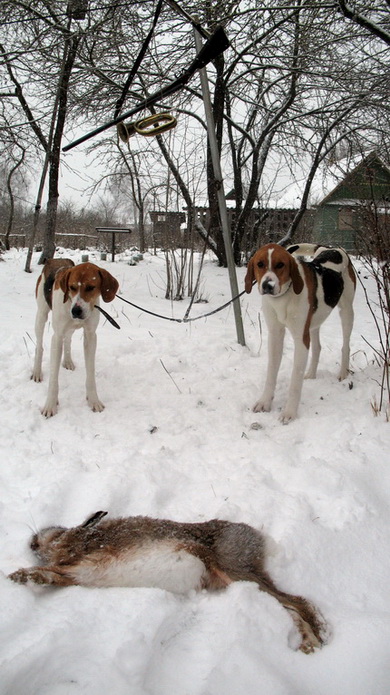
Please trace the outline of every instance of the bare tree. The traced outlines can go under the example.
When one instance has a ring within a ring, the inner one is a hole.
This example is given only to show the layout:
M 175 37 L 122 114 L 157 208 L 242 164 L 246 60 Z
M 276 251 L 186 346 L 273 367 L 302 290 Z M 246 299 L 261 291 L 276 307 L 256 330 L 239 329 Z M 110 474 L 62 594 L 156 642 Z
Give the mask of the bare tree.
M 232 45 L 208 67 L 216 128 L 226 187 L 235 193 L 232 238 L 236 263 L 240 262 L 243 249 L 253 234 L 253 208 L 276 195 L 275 170 L 284 171 L 290 180 L 303 180 L 299 211 L 289 232 L 290 239 L 310 200 L 311 185 L 317 169 L 328 162 L 342 142 L 358 151 L 389 143 L 389 93 L 388 60 L 383 48 L 386 37 L 387 0 L 377 0 L 362 13 L 354 6 L 354 16 L 349 19 L 342 9 L 351 7 L 342 0 L 338 6 L 297 0 L 281 5 L 259 0 L 254 3 L 194 1 L 191 10 L 211 33 L 220 24 L 224 25 Z M 115 0 L 105 7 L 91 0 L 82 21 L 66 14 L 64 4 L 57 0 L 7 0 L 1 9 L 7 21 L 2 29 L 3 67 L 18 92 L 19 105 L 43 153 L 48 153 L 50 176 L 46 255 L 53 251 L 58 191 L 58 167 L 65 124 L 68 128 L 77 120 L 90 129 L 113 115 L 134 61 L 134 47 L 141 48 L 152 23 L 155 3 L 138 0 L 127 5 Z M 191 224 L 223 265 L 226 261 L 216 201 L 217 182 L 213 178 L 202 116 L 201 93 L 196 75 L 181 92 L 161 100 L 155 109 L 172 110 L 180 117 L 171 145 L 164 134 L 146 146 L 138 142 L 125 157 L 118 148 L 115 130 L 93 140 L 90 147 L 105 154 L 107 176 L 124 174 L 132 179 L 129 189 L 138 207 L 141 226 L 146 192 L 167 178 L 167 167 L 178 191 L 178 205 L 186 207 Z M 195 54 L 192 27 L 165 4 L 151 42 L 127 93 L 124 105 L 137 105 L 185 70 Z M 208 229 L 196 217 L 196 208 L 206 205 L 211 211 Z M 360 14 L 369 27 L 355 21 Z M 141 150 L 146 159 L 137 159 Z M 371 30 L 374 23 L 380 33 Z
M 383 411 L 388 422 L 390 422 L 390 271 L 389 255 L 390 249 L 390 212 L 388 200 L 376 201 L 373 195 L 372 200 L 362 204 L 362 218 L 364 225 L 364 230 L 357 237 L 358 250 L 366 270 L 374 282 L 376 290 L 376 298 L 375 302 L 368 295 L 363 284 L 367 304 L 369 308 L 377 330 L 378 342 L 378 347 L 370 345 L 373 350 L 375 358 L 381 369 L 381 376 L 379 384 L 379 399 L 375 398 L 371 403 L 373 410 L 376 415 Z
M 352 4 L 345 2 L 345 0 L 338 0 L 339 7 L 344 16 L 361 27 L 368 32 L 388 45 L 390 45 L 390 34 L 386 28 L 389 22 L 389 3 L 375 2 L 368 7 L 364 7 L 364 14 L 354 0 L 352 2 Z

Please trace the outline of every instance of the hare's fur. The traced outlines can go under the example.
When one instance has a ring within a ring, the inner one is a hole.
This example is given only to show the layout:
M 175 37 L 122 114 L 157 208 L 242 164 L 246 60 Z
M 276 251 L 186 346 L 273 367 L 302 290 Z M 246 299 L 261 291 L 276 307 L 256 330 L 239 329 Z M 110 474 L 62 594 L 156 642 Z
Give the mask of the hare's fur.
M 302 637 L 300 648 L 305 654 L 313 651 L 324 643 L 325 625 L 319 611 L 306 599 L 283 592 L 276 587 L 265 568 L 265 537 L 247 524 L 216 520 L 199 523 L 183 523 L 140 516 L 114 519 L 103 519 L 105 512 L 98 512 L 79 526 L 68 529 L 57 527 L 47 528 L 34 535 L 30 543 L 43 565 L 19 570 L 9 576 L 18 583 L 30 582 L 60 586 L 79 585 L 94 587 L 121 586 L 136 587 L 159 587 L 174 592 L 184 593 L 192 589 L 221 589 L 235 581 L 251 581 L 257 583 L 260 589 L 272 595 L 289 611 Z

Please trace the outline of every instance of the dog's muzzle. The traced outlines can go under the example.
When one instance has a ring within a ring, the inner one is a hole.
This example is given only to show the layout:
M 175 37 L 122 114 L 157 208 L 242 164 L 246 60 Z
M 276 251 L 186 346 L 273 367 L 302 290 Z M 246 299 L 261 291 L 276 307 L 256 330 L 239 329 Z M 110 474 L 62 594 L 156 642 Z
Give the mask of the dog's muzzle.
M 80 305 L 76 304 L 72 307 L 71 311 L 72 317 L 75 319 L 83 319 L 84 317 L 84 313 L 83 309 Z
M 269 294 L 273 295 L 275 292 L 275 281 L 270 279 L 265 279 L 261 284 L 261 294 Z

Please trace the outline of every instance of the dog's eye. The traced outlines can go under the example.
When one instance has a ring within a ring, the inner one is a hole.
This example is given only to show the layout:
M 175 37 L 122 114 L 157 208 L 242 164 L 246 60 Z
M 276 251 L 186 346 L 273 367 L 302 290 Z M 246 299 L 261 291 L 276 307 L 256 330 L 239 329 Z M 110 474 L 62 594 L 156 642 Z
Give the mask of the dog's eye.
M 275 268 L 279 270 L 280 269 L 284 268 L 284 265 L 286 265 L 282 262 L 278 262 L 275 267 Z
M 263 268 L 264 267 L 264 263 L 263 261 L 259 261 L 257 264 L 258 269 L 259 268 Z
M 71 285 L 70 286 L 70 290 L 73 292 L 77 292 L 78 288 L 77 285 L 73 284 Z
M 86 288 L 86 292 L 92 292 L 95 288 L 95 287 L 91 285 L 87 285 Z

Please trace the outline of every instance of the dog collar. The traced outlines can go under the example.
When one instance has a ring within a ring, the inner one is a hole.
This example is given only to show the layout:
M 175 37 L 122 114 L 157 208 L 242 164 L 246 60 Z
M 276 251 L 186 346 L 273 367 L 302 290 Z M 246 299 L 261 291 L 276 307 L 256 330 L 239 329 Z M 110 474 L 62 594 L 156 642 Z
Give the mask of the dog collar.
M 292 285 L 292 281 L 291 279 L 287 287 L 287 288 L 277 295 L 270 295 L 273 296 L 275 298 L 281 297 L 285 295 L 288 292 Z

